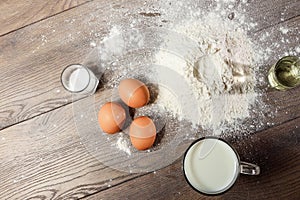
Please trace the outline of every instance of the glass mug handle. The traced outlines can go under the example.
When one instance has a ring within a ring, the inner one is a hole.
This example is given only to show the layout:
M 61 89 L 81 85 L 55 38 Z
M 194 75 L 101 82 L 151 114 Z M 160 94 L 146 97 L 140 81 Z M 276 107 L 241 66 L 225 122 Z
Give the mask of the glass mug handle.
M 260 173 L 260 167 L 254 164 L 241 161 L 240 164 L 240 172 L 241 174 L 252 175 L 259 175 Z

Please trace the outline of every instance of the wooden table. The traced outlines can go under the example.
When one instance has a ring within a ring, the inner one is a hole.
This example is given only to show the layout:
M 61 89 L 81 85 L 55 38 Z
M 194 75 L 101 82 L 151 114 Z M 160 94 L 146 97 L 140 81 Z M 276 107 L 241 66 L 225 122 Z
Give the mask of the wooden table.
M 92 49 L 91 42 L 102 39 L 109 31 L 112 24 L 128 24 L 131 19 L 142 19 L 148 26 L 161 26 L 147 21 L 151 16 L 163 20 L 164 16 L 160 14 L 155 1 L 144 1 L 140 2 L 116 0 L 112 1 L 96 0 L 73 0 L 47 1 L 29 0 L 25 1 L 13 0 L 1 0 L 0 5 L 0 66 L 1 70 L 0 103 L 0 199 L 145 199 L 203 199 L 207 198 L 192 190 L 185 181 L 182 172 L 182 158 L 171 165 L 155 172 L 134 174 L 117 171 L 102 164 L 87 152 L 76 131 L 75 123 L 72 117 L 72 104 L 79 103 L 85 98 L 72 99 L 72 95 L 63 89 L 60 82 L 60 73 L 65 66 L 72 63 L 80 63 Z M 277 113 L 270 123 L 254 134 L 236 139 L 228 138 L 247 161 L 258 163 L 261 168 L 261 175 L 256 177 L 240 176 L 234 187 L 222 196 L 208 198 L 216 199 L 300 199 L 300 87 L 284 92 L 266 89 L 267 104 L 277 108 Z M 259 0 L 248 3 L 246 10 L 258 24 L 250 35 L 258 39 L 266 32 L 271 33 L 262 45 L 271 49 L 272 54 L 263 67 L 267 68 L 286 52 L 299 46 L 300 0 Z M 279 30 L 280 26 L 288 27 L 292 30 L 287 33 L 290 42 L 283 42 L 276 46 L 271 44 L 282 39 Z M 208 5 L 211 1 L 201 1 L 200 5 Z M 157 14 L 150 14 L 152 9 Z

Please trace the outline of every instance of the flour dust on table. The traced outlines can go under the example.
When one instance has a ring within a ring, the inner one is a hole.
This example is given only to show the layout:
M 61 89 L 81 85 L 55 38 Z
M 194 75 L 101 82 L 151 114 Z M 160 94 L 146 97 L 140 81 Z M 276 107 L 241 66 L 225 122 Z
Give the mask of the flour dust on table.
M 147 79 L 159 83 L 165 82 L 167 84 L 158 84 L 159 93 L 156 103 L 161 106 L 164 110 L 174 117 L 191 122 L 193 127 L 203 127 L 204 129 L 211 130 L 213 135 L 219 135 L 233 128 L 238 131 L 237 123 L 245 119 L 250 117 L 252 108 L 257 102 L 259 97 L 258 92 L 255 88 L 256 82 L 256 74 L 255 63 L 258 57 L 246 32 L 236 24 L 230 23 L 212 13 L 198 20 L 188 20 L 174 26 L 171 33 L 165 30 L 161 35 L 162 40 L 153 51 L 148 60 L 143 64 L 136 64 L 135 61 L 125 62 L 113 62 L 113 65 L 108 65 L 107 69 L 113 71 L 118 70 L 120 71 L 108 85 L 114 87 L 120 79 L 129 75 L 136 76 L 131 74 L 148 72 Z M 143 49 L 146 41 L 144 30 L 134 30 L 134 34 L 131 39 L 123 36 L 120 37 L 116 36 L 122 34 L 118 27 L 114 26 L 111 30 L 110 34 L 103 40 L 103 49 L 99 50 L 103 61 L 113 56 L 120 57 L 125 60 L 124 56 L 129 48 L 126 43 L 132 43 L 132 48 Z M 177 91 L 167 86 L 175 77 L 171 77 L 170 70 L 184 82 L 188 86 L 184 88 L 177 87 Z M 140 69 L 137 72 L 133 70 L 133 65 L 139 65 Z M 174 40 L 178 43 L 174 45 Z M 190 45 L 191 41 L 195 44 Z M 188 52 L 182 54 L 183 51 Z
M 265 127 L 265 113 L 269 113 L 268 106 L 262 100 L 264 92 L 259 86 L 261 81 L 260 66 L 267 55 L 262 56 L 263 48 L 259 45 L 254 44 L 253 39 L 249 37 L 248 33 L 254 30 L 257 25 L 251 18 L 241 13 L 248 4 L 243 1 L 236 5 L 231 1 L 215 1 L 209 9 L 202 9 L 193 6 L 193 2 L 189 0 L 184 3 L 180 1 L 172 2 L 160 2 L 157 8 L 140 8 L 146 13 L 156 12 L 162 14 L 147 20 L 145 16 L 129 18 L 130 24 L 124 23 L 109 24 L 111 30 L 98 42 L 93 42 L 93 51 L 86 59 L 86 63 L 96 63 L 101 74 L 102 90 L 111 91 L 111 101 L 118 101 L 114 92 L 122 79 L 127 78 L 133 78 L 142 81 L 149 87 L 151 95 L 150 103 L 144 107 L 135 111 L 134 117 L 143 116 L 149 116 L 158 128 L 158 139 L 151 149 L 144 152 L 139 152 L 132 148 L 129 141 L 127 128 L 123 129 L 121 135 L 110 136 L 99 133 L 87 138 L 84 129 L 79 130 L 81 136 L 85 137 L 88 148 L 92 154 L 105 164 L 122 170 L 135 172 L 144 171 L 152 171 L 170 164 L 180 156 L 184 148 L 180 142 L 208 135 L 219 135 L 230 134 L 234 136 L 247 135 Z M 113 164 L 103 158 L 96 146 L 105 151 L 112 152 L 117 148 L 122 155 L 117 155 L 118 160 Z M 134 160 L 139 160 L 144 166 L 137 166 Z M 154 157 L 160 165 L 152 166 Z M 154 26 L 159 19 L 164 25 Z M 94 112 L 101 106 L 95 103 Z M 96 102 L 95 98 L 90 100 Z M 236 7 L 234 12 L 231 10 Z
M 175 59 L 167 55 L 162 51 L 158 52 L 156 56 L 157 62 L 172 68 L 186 80 L 190 86 L 190 90 L 183 92 L 188 93 L 192 93 L 196 96 L 197 104 L 196 108 L 189 102 L 182 102 L 188 108 L 186 113 L 179 113 L 176 104 L 169 105 L 169 109 L 176 115 L 180 116 L 204 127 L 204 128 L 213 130 L 213 134 L 218 135 L 226 131 L 235 120 L 241 120 L 250 117 L 250 108 L 254 105 L 257 94 L 254 88 L 255 84 L 254 61 L 254 51 L 251 45 L 251 41 L 243 30 L 225 22 L 220 18 L 214 15 L 209 15 L 198 20 L 187 21 L 181 25 L 175 26 L 173 30 L 194 39 L 195 43 L 197 43 L 199 48 L 192 58 L 188 57 L 184 59 L 192 62 L 174 62 Z M 199 109 L 199 119 L 190 118 L 190 113 L 195 109 Z M 168 100 L 168 95 L 161 99 L 163 103 Z M 169 74 L 160 74 L 162 80 Z M 168 47 L 174 44 L 167 44 Z M 203 21 L 208 24 L 203 24 Z

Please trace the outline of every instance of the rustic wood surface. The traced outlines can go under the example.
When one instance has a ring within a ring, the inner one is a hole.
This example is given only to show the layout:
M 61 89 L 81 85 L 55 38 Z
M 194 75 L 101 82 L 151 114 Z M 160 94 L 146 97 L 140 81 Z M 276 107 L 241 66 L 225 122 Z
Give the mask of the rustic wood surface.
M 169 17 L 161 15 L 149 16 L 143 7 L 156 7 L 156 1 L 137 2 L 131 1 L 78 0 L 46 1 L 11 1 L 5 0 L 0 2 L 0 73 L 0 105 L 0 199 L 164 199 L 204 199 L 208 198 L 193 191 L 186 183 L 182 175 L 181 158 L 173 164 L 153 173 L 130 174 L 112 169 L 102 164 L 87 152 L 79 138 L 73 116 L 72 106 L 83 103 L 86 98 L 82 96 L 74 98 L 62 88 L 59 77 L 62 69 L 68 64 L 82 62 L 93 48 L 90 43 L 99 41 L 106 35 L 113 24 L 130 24 L 132 19 L 141 18 L 144 22 L 143 26 L 155 26 L 162 25 L 149 19 L 153 17 L 163 20 Z M 266 102 L 273 108 L 279 108 L 274 118 L 265 118 L 271 122 L 253 135 L 234 138 L 227 138 L 237 149 L 243 160 L 258 163 L 262 170 L 262 175 L 255 177 L 240 177 L 234 187 L 227 194 L 210 199 L 300 199 L 300 152 L 299 148 L 300 132 L 300 87 L 285 92 L 275 91 L 270 88 L 266 90 Z M 279 57 L 291 49 L 299 46 L 300 2 L 296 0 L 271 0 L 250 2 L 245 11 L 250 14 L 258 24 L 250 36 L 258 41 L 266 32 L 273 33 L 260 44 L 274 52 L 262 67 L 266 70 Z M 280 25 L 294 29 L 285 35 L 293 42 L 283 42 L 278 46 L 270 45 L 275 41 L 281 41 Z M 95 96 L 100 104 L 110 98 L 110 91 L 99 91 Z M 208 5 L 211 1 L 200 1 L 199 7 Z M 285 8 L 284 17 L 281 13 Z
M 0 36 L 7 34 L 16 30 L 32 24 L 42 20 L 78 6 L 91 0 L 72 0 L 50 1 L 45 1 L 31 0 L 27 1 L 9 0 L 4 0 L 0 2 L 1 11 L 0 16 L 1 31 L 0 29 Z

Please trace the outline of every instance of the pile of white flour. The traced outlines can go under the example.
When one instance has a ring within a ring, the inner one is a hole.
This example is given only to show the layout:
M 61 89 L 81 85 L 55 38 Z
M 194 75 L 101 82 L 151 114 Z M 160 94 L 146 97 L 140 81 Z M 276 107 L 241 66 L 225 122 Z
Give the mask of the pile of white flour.
M 199 48 L 192 59 L 187 54 L 187 57 L 180 58 L 176 55 L 162 50 L 156 54 L 156 63 L 162 66 L 168 67 L 181 77 L 190 87 L 185 89 L 178 86 L 178 90 L 172 91 L 177 95 L 170 95 L 173 92 L 164 87 L 160 89 L 159 102 L 165 109 L 170 111 L 179 118 L 191 121 L 193 125 L 200 125 L 207 129 L 212 129 L 214 134 L 218 135 L 227 130 L 234 121 L 241 120 L 250 117 L 250 108 L 254 103 L 257 96 L 254 90 L 255 83 L 254 64 L 254 51 L 251 46 L 251 42 L 244 31 L 233 25 L 228 23 L 215 15 L 209 15 L 199 20 L 186 21 L 179 25 L 175 25 L 172 29 L 186 37 L 193 39 Z M 170 73 L 165 73 L 159 69 L 155 75 L 160 80 L 170 79 Z M 163 49 L 171 49 L 174 41 L 166 39 L 166 44 Z
M 161 35 L 162 39 L 153 50 L 154 54 L 151 59 L 143 64 L 137 57 L 132 60 L 126 56 L 147 48 L 151 49 L 147 44 L 152 38 L 146 37 L 142 29 L 130 29 L 131 33 L 126 36 L 122 35 L 125 29 L 117 26 L 112 26 L 110 34 L 101 41 L 102 47 L 100 54 L 103 61 L 116 58 L 108 68 L 118 74 L 109 83 L 112 87 L 116 86 L 121 79 L 129 75 L 134 71 L 147 76 L 148 81 L 158 83 L 158 94 L 157 99 L 153 104 L 157 105 L 171 117 L 189 122 L 194 128 L 201 127 L 216 136 L 233 130 L 246 129 L 238 126 L 251 117 L 251 111 L 259 96 L 255 89 L 256 83 L 256 65 L 260 57 L 256 55 L 251 40 L 247 35 L 247 29 L 243 28 L 238 19 L 234 22 L 222 15 L 218 15 L 218 10 L 199 17 L 183 19 L 176 23 L 171 23 L 167 29 L 163 30 Z M 134 66 L 139 66 L 141 70 L 134 70 Z M 135 51 L 130 52 L 133 46 Z

